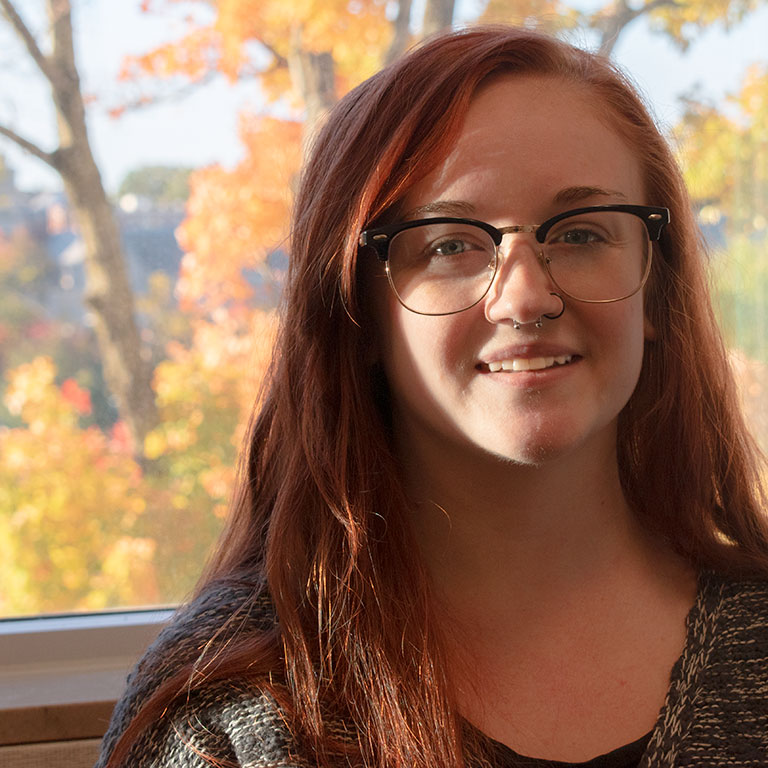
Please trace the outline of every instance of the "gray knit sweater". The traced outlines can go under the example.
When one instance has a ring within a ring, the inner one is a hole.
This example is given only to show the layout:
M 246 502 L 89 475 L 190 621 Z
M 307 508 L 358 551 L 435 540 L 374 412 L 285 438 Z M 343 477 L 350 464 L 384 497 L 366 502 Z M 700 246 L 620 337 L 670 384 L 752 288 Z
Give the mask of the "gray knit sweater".
M 768 582 L 732 582 L 710 572 L 701 576 L 698 597 L 689 615 L 686 647 L 672 671 L 669 690 L 640 768 L 707 768 L 768 766 Z M 132 768 L 206 768 L 212 764 L 260 768 L 308 768 L 313 762 L 310 755 L 302 754 L 271 697 L 239 681 L 230 681 L 196 690 L 155 722 L 134 746 L 127 764 Z M 270 628 L 276 621 L 266 601 L 248 612 L 243 610 L 249 587 L 243 585 L 212 590 L 178 613 L 129 677 L 127 691 L 115 709 L 97 768 L 103 766 L 118 736 L 155 688 L 187 662 L 195 661 L 204 645 L 218 633 L 217 642 L 226 642 L 226 634 L 219 631 L 224 624 L 233 631 Z

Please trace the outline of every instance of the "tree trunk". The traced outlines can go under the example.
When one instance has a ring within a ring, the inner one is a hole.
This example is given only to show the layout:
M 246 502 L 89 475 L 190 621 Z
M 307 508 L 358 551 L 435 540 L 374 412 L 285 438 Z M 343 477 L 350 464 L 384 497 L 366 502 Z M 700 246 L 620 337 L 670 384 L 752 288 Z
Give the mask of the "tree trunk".
M 384 65 L 387 66 L 392 63 L 403 54 L 407 47 L 410 37 L 410 32 L 409 28 L 412 4 L 412 0 L 400 0 L 398 4 L 398 12 L 393 22 L 393 37 L 384 59 Z
M 301 26 L 295 26 L 291 32 L 291 41 L 288 65 L 293 86 L 300 95 L 306 107 L 306 120 L 304 126 L 304 148 L 308 146 L 313 136 L 327 113 L 337 100 L 335 85 L 335 64 L 331 53 L 327 51 L 315 52 L 306 50 L 303 46 Z
M 452 25 L 453 20 L 455 0 L 427 0 L 424 17 L 422 36 L 426 38 L 430 36 L 446 30 Z
M 134 300 L 116 221 L 90 147 L 78 72 L 75 61 L 69 0 L 47 0 L 53 43 L 52 52 L 48 59 L 52 92 L 57 118 L 60 146 L 52 155 L 53 164 L 60 174 L 80 228 L 85 254 L 86 303 L 93 315 L 105 381 L 132 436 L 137 455 L 142 455 L 144 436 L 157 423 L 157 413 L 151 384 L 152 372 L 148 363 L 142 359 L 139 332 L 135 321 Z

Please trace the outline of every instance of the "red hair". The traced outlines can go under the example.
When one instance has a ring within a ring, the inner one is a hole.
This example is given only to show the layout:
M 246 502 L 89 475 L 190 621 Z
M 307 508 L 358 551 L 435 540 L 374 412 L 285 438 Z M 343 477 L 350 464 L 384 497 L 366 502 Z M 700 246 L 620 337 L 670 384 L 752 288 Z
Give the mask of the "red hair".
M 670 207 L 672 220 L 657 252 L 645 302 L 657 338 L 648 344 L 639 384 L 620 418 L 618 453 L 622 480 L 630 504 L 644 524 L 699 568 L 768 573 L 768 532 L 762 512 L 758 455 L 740 414 L 729 367 L 709 302 L 704 253 L 682 178 L 670 151 L 633 87 L 609 61 L 535 32 L 484 26 L 435 37 L 350 92 L 335 106 L 314 142 L 295 201 L 289 278 L 282 305 L 281 325 L 262 406 L 254 418 L 241 463 L 241 478 L 227 527 L 199 588 L 241 575 L 251 579 L 272 597 L 279 625 L 272 634 L 243 635 L 207 663 L 207 680 L 246 675 L 273 692 L 286 711 L 296 735 L 325 767 L 340 746 L 327 727 L 328 717 L 347 720 L 360 742 L 350 748 L 361 764 L 393 768 L 464 765 L 461 725 L 453 706 L 434 622 L 427 578 L 417 558 L 406 517 L 408 507 L 391 444 L 386 399 L 367 361 L 373 340 L 358 264 L 358 234 L 367 226 L 394 216 L 406 191 L 444 157 L 457 134 L 473 94 L 486 79 L 501 73 L 557 77 L 586 90 L 603 103 L 605 119 L 635 151 L 644 173 L 648 203 Z M 187 668 L 160 688 L 125 734 L 109 765 L 118 765 L 138 732 L 191 682 Z

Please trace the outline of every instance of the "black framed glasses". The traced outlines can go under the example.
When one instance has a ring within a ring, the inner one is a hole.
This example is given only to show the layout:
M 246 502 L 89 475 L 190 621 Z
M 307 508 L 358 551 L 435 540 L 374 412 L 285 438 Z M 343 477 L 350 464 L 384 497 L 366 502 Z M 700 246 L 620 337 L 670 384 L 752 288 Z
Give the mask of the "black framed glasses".
M 385 267 L 389 283 L 399 302 L 408 310 L 422 315 L 448 315 L 467 310 L 481 301 L 490 289 L 501 262 L 500 245 L 505 234 L 531 233 L 539 245 L 539 259 L 558 292 L 575 300 L 590 303 L 610 303 L 626 299 L 640 291 L 650 274 L 653 241 L 658 241 L 664 228 L 670 221 L 669 209 L 662 207 L 617 204 L 577 208 L 556 215 L 538 225 L 515 225 L 499 228 L 478 220 L 452 217 L 437 217 L 408 221 L 362 231 L 358 245 L 372 247 Z

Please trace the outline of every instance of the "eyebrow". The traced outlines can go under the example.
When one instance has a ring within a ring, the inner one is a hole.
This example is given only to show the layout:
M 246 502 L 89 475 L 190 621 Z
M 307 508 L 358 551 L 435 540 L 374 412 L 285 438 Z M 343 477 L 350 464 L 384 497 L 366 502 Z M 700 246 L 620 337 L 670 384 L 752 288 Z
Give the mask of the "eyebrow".
M 427 214 L 436 214 L 448 216 L 456 216 L 460 217 L 477 212 L 475 208 L 470 202 L 455 200 L 438 200 L 409 210 L 404 214 L 403 219 L 407 221 L 419 218 Z
M 554 202 L 560 204 L 568 204 L 581 201 L 587 198 L 594 197 L 617 197 L 625 200 L 628 198 L 622 192 L 615 190 L 610 190 L 595 186 L 572 186 L 560 190 L 554 197 Z
M 455 200 L 437 200 L 408 210 L 402 217 L 404 221 L 417 219 L 432 214 L 462 217 L 470 216 L 476 213 L 476 207 L 467 201 Z M 560 189 L 553 198 L 554 204 L 570 204 L 579 202 L 592 197 L 611 197 L 626 200 L 628 196 L 617 190 L 611 190 L 595 186 L 573 186 Z

